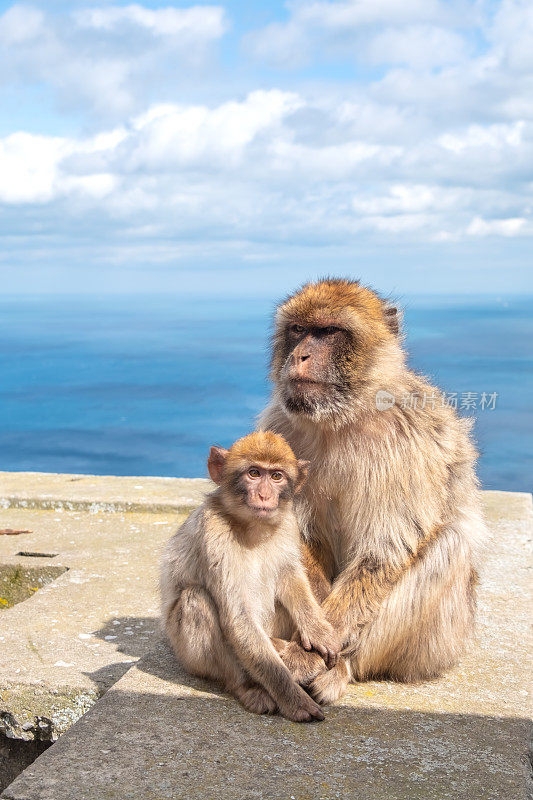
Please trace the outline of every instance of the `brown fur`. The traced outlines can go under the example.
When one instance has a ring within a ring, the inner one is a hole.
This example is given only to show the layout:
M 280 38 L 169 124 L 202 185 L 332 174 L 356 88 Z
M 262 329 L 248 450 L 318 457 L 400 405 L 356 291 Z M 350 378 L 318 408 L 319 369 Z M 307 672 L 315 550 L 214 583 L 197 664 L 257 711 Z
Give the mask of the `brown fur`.
M 243 461 L 249 463 L 259 463 L 273 467 L 282 467 L 289 470 L 295 480 L 298 472 L 298 462 L 292 450 L 284 438 L 269 431 L 261 431 L 251 433 L 235 442 L 228 452 L 225 464 L 225 470 L 229 473 L 238 471 L 241 467 Z
M 240 440 L 228 451 L 213 447 L 210 458 L 210 472 L 221 484 L 186 521 L 168 544 L 163 558 L 161 576 L 162 614 L 164 629 L 180 662 L 190 673 L 214 680 L 235 696 L 247 710 L 257 713 L 272 713 L 277 710 L 293 721 L 308 721 L 324 718 L 320 708 L 296 683 L 277 652 L 286 649 L 287 643 L 274 637 L 274 610 L 282 608 L 306 646 L 317 648 L 332 665 L 340 646 L 338 639 L 314 597 L 302 565 L 299 531 L 293 511 L 292 495 L 302 482 L 305 470 L 283 438 L 270 433 L 255 433 Z M 271 487 L 271 501 L 277 491 L 278 507 L 269 518 L 256 517 L 247 505 L 246 494 L 234 492 L 235 482 L 248 472 L 260 470 L 282 470 L 287 477 L 286 485 L 278 490 Z
M 322 546 L 315 541 L 309 540 L 302 548 L 303 564 L 313 592 L 318 601 L 322 603 L 330 593 L 335 568 L 333 554 L 328 546 Z M 324 565 L 324 568 L 319 564 L 320 559 Z
M 338 699 L 349 680 L 383 676 L 409 681 L 435 676 L 455 664 L 472 632 L 475 603 L 474 577 L 486 537 L 474 468 L 476 455 L 469 433 L 469 423 L 439 401 L 402 408 L 403 395 L 429 396 L 437 390 L 405 366 L 397 310 L 354 281 L 326 280 L 305 287 L 282 304 L 277 312 L 272 358 L 273 398 L 260 420 L 260 427 L 283 434 L 298 457 L 310 460 L 309 478 L 296 500 L 296 511 L 304 540 L 311 546 L 305 558 L 312 586 L 322 586 L 323 609 L 341 637 L 349 657 L 328 673 L 316 677 L 310 689 L 322 703 Z M 307 407 L 290 405 L 294 391 L 304 396 L 308 387 L 294 382 L 302 376 L 320 377 L 325 352 L 332 359 L 325 376 L 334 383 L 314 392 L 315 400 Z M 308 656 L 292 644 L 290 657 L 293 673 L 312 674 Z M 312 330 L 321 324 L 339 326 L 351 343 L 348 349 L 338 333 L 323 342 Z M 385 411 L 376 409 L 376 393 L 381 389 L 395 396 L 396 403 Z M 331 594 L 323 600 L 323 590 L 329 580 L 333 581 Z M 302 333 L 290 333 L 294 325 L 307 327 Z

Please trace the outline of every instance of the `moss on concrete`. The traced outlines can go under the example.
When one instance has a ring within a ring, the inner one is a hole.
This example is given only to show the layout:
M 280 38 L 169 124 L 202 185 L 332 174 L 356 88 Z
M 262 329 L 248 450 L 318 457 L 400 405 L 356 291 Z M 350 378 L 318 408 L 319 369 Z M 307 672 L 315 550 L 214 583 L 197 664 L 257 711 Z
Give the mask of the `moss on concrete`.
M 34 593 L 66 571 L 67 567 L 55 566 L 25 567 L 19 564 L 15 565 L 0 565 L 0 610 L 5 610 L 31 597 Z

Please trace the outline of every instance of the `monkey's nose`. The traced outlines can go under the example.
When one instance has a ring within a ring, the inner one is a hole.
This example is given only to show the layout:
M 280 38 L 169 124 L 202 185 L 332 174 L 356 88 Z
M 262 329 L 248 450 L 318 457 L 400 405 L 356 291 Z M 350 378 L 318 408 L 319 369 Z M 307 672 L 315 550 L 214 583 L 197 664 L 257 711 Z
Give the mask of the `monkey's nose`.
M 290 361 L 289 363 L 294 366 L 297 366 L 306 361 L 310 358 L 311 353 L 302 353 L 297 350 L 291 354 Z

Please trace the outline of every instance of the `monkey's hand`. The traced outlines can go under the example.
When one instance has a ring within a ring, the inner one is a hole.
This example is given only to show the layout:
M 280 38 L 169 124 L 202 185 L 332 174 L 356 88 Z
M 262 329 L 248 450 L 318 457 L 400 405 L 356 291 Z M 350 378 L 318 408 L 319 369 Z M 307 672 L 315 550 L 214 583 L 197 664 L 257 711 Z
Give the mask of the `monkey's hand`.
M 284 663 L 289 670 L 295 682 L 303 686 L 309 685 L 315 677 L 326 670 L 325 664 L 323 658 L 316 652 L 310 652 L 303 650 L 298 641 L 285 642 L 283 649 L 277 649 Z
M 337 662 L 342 643 L 339 637 L 330 623 L 324 618 L 322 619 L 313 619 L 299 630 L 302 647 L 307 651 L 314 649 L 321 655 L 329 669 L 333 668 Z

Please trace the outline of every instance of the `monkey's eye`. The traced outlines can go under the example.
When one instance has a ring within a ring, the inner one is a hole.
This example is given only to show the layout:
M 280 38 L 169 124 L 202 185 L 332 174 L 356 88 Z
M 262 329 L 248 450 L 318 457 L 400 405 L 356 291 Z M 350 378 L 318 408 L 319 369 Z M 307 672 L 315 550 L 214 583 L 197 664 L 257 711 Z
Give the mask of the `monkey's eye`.
M 280 471 L 276 471 L 270 474 L 273 481 L 278 482 L 282 480 L 284 476 L 282 472 Z
M 299 334 L 303 333 L 305 329 L 304 326 L 298 324 L 294 324 L 292 325 L 291 325 L 290 329 L 292 333 Z
M 257 468 L 251 467 L 248 471 L 248 473 L 249 477 L 254 478 L 259 478 L 260 476 L 260 472 Z
M 327 335 L 331 335 L 338 332 L 341 329 L 335 326 L 328 326 L 322 329 L 323 334 Z

